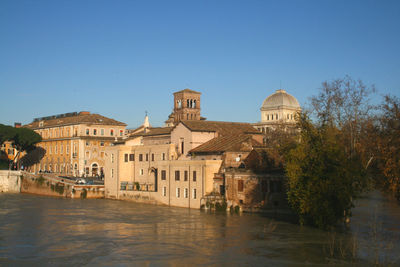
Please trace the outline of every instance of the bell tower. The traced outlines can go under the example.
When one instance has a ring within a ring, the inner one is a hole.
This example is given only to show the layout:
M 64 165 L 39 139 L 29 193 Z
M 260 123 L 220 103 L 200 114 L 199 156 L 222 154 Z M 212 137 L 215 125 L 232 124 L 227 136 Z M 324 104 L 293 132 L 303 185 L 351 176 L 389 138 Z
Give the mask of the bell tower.
M 189 89 L 185 89 L 174 93 L 174 120 L 175 124 L 183 120 L 201 120 L 200 109 L 200 99 L 201 93 Z

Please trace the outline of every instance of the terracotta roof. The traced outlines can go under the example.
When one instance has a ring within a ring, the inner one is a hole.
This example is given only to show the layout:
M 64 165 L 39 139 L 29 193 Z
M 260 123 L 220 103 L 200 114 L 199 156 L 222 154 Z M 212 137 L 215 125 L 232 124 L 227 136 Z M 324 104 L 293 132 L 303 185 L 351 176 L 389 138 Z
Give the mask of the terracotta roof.
M 164 135 L 169 135 L 171 132 L 173 128 L 174 127 L 157 127 L 155 128 L 148 128 L 146 133 L 143 134 L 143 136 L 147 136 Z
M 110 118 L 108 118 L 98 114 L 80 113 L 74 116 L 58 118 L 42 120 L 38 120 L 23 126 L 25 127 L 34 129 L 39 128 L 46 128 L 50 127 L 66 125 L 85 124 L 107 125 L 126 126 L 126 124 L 115 120 Z M 43 122 L 43 126 L 38 127 L 40 122 Z
M 249 123 L 227 122 L 213 121 L 191 120 L 183 121 L 180 122 L 192 131 L 216 132 L 222 135 L 241 134 L 262 134 Z
M 175 94 L 184 92 L 191 93 L 201 94 L 201 93 L 187 88 L 186 89 L 173 93 Z
M 207 142 L 189 151 L 189 153 L 213 153 L 234 152 L 248 152 L 252 151 L 254 147 L 259 147 L 263 145 L 253 139 L 251 135 L 228 135 L 226 136 L 222 136 L 214 138 Z

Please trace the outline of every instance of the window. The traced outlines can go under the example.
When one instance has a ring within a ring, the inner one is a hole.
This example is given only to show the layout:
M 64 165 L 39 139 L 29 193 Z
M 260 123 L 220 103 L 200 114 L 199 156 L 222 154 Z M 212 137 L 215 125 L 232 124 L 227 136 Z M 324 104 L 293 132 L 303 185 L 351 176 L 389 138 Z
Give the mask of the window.
M 162 160 L 165 160 L 165 153 L 162 153 Z
M 238 180 L 238 192 L 243 192 L 244 184 L 243 185 L 243 180 Z
M 176 188 L 176 197 L 179 198 L 180 198 L 180 188 Z
M 89 129 L 86 129 L 86 135 L 89 135 L 90 131 Z
M 104 133 L 104 129 L 101 129 L 100 132 L 100 133 L 103 137 Z
M 184 191 L 184 198 L 188 198 L 188 188 L 185 188 Z
M 114 130 L 112 128 L 110 131 L 110 135 L 113 136 L 114 134 Z
M 55 145 L 54 149 L 55 148 L 54 150 L 54 154 L 57 154 L 58 152 L 57 153 L 58 145 Z
M 53 147 L 49 146 L 49 154 L 52 154 L 52 148 Z
M 100 146 L 104 146 L 104 141 L 101 141 L 100 144 Z
M 166 180 L 166 170 L 161 170 L 161 180 Z
M 197 176 L 197 172 L 195 171 L 193 171 L 193 182 L 196 182 Z
M 144 174 L 144 170 L 142 169 L 140 169 L 140 175 L 143 175 Z
M 120 136 L 123 136 L 123 130 L 120 130 Z
M 164 186 L 162 192 L 163 196 L 166 196 L 166 188 L 167 190 L 166 186 Z
M 151 156 L 151 160 L 154 161 L 154 153 L 152 153 Z
M 139 161 L 143 161 L 143 154 L 139 154 Z
M 90 142 L 89 144 L 89 141 L 86 141 L 86 146 L 89 146 Z
M 135 159 L 134 154 L 130 154 L 129 157 L 129 161 L 134 161 Z
M 192 196 L 193 199 L 196 199 L 197 197 L 197 190 L 195 189 L 193 189 Z
M 114 163 L 114 154 L 111 154 L 111 163 Z
M 63 145 L 61 143 L 60 148 L 60 154 L 63 154 Z
M 93 129 L 93 135 L 97 135 L 97 129 Z
M 114 176 L 114 169 L 111 169 L 111 178 L 115 177 Z
M 146 161 L 149 161 L 149 157 L 147 153 L 146 154 Z
M 180 172 L 181 171 L 177 170 L 175 172 L 175 180 L 178 181 L 180 180 Z
M 127 162 L 128 162 L 128 154 L 124 154 L 124 161 Z
M 184 173 L 184 181 L 188 181 L 188 171 L 185 170 Z
M 67 144 L 66 149 L 66 154 L 69 154 L 69 146 Z

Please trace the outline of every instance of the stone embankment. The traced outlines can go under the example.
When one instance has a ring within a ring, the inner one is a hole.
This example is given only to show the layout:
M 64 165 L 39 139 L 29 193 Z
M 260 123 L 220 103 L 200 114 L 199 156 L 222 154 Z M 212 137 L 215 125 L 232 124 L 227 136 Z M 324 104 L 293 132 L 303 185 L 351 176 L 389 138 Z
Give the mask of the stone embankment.
M 18 171 L 1 170 L 0 173 L 0 192 L 18 193 L 20 192 L 21 180 L 21 173 L 22 172 Z
M 71 180 L 55 176 L 55 175 L 46 174 L 36 175 L 25 172 L 19 172 L 19 190 L 12 192 L 17 192 L 41 195 L 58 197 L 73 198 L 104 198 L 104 185 L 79 185 L 75 184 L 73 180 Z M 8 179 L 8 183 L 13 183 L 13 180 Z

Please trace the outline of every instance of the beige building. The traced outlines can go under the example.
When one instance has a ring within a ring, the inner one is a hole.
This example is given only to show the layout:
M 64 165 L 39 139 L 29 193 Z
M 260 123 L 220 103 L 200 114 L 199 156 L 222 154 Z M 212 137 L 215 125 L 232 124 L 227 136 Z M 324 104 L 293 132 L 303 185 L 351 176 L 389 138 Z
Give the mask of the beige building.
M 296 98 L 289 94 L 284 90 L 280 89 L 265 99 L 260 109 L 261 113 L 261 121 L 254 124 L 255 129 L 256 128 L 263 133 L 267 133 L 269 129 L 275 130 L 279 127 L 289 128 L 293 128 L 296 124 L 296 120 L 297 114 L 302 110 Z
M 104 173 L 105 159 L 105 149 L 112 143 L 123 138 L 125 135 L 126 124 L 98 114 L 92 114 L 89 112 L 75 112 L 34 119 L 33 123 L 23 126 L 34 130 L 42 136 L 42 141 L 38 145 L 46 150 L 45 156 L 40 163 L 34 166 L 32 171 L 36 172 L 43 171 L 49 171 L 63 175 L 80 176 L 100 176 Z
M 200 93 L 187 89 L 174 93 L 174 112 L 170 115 L 166 125 L 174 125 L 169 127 L 150 128 L 147 116 L 143 125 L 134 130 L 129 137 L 106 148 L 105 179 L 106 198 L 129 199 L 138 201 L 184 207 L 199 208 L 204 204 L 205 197 L 215 191 L 215 175 L 219 173 L 225 161 L 234 161 L 239 155 L 233 151 L 228 152 L 225 156 L 202 154 L 194 149 L 209 144 L 219 143 L 221 139 L 231 138 L 235 136 L 245 136 L 237 142 L 248 142 L 252 144 L 262 142 L 262 134 L 248 123 L 206 121 L 200 115 Z M 245 149 L 238 151 L 245 156 L 251 150 Z

